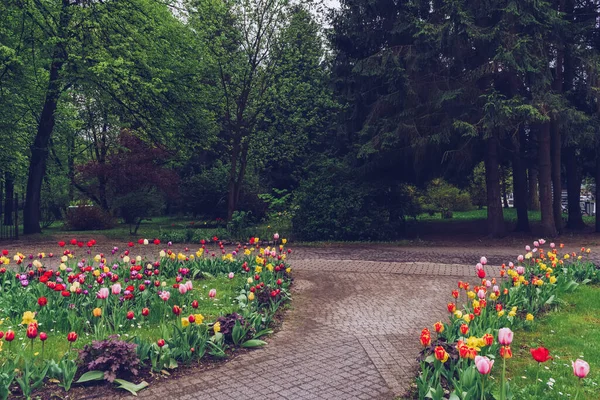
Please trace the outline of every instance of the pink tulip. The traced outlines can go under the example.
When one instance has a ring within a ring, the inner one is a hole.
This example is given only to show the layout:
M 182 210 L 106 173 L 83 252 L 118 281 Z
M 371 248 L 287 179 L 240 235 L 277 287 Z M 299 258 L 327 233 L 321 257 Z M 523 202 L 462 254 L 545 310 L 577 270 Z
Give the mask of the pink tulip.
M 163 291 L 159 293 L 159 297 L 165 302 L 169 300 L 170 296 L 170 292 L 166 291 Z
M 525 248 L 525 250 L 529 252 L 530 250 L 531 252 L 531 248 L 528 244 Z
M 510 328 L 500 328 L 498 332 L 498 340 L 499 344 L 506 346 L 508 346 L 512 343 L 514 334 L 511 330 Z
M 228 276 L 229 279 L 233 279 L 234 277 L 234 273 L 232 272 L 230 272 Z
M 209 298 L 211 298 L 211 299 L 216 297 L 216 289 L 211 289 L 209 292 Z
M 188 290 L 187 286 L 184 284 L 180 284 L 178 288 L 179 291 L 182 295 L 186 293 Z
M 480 299 L 484 299 L 485 297 L 485 291 L 482 289 L 480 289 L 477 293 L 478 298 Z
M 517 259 L 519 262 L 523 262 L 524 261 L 524 257 L 523 255 L 519 255 L 517 258 Z
M 540 245 L 544 245 L 546 243 L 545 239 L 539 239 L 539 241 Z
M 477 369 L 480 374 L 485 375 L 489 374 L 490 373 L 494 363 L 494 361 L 489 359 L 488 357 L 482 356 L 476 356 L 475 359 L 475 364 Z
M 480 258 L 480 262 L 482 265 L 486 265 L 487 263 L 487 258 L 483 256 Z
M 485 284 L 487 288 L 491 287 L 492 283 L 490 280 L 486 280 L 486 283 Z
M 554 249 L 556 245 L 554 245 L 556 244 L 552 242 L 551 244 L 550 242 L 550 246 L 553 250 Z
M 279 235 L 278 233 L 275 233 L 273 237 L 274 237 L 274 240 L 278 240 L 280 236 Z
M 539 247 L 540 243 L 538 241 L 534 241 L 533 243 L 534 247 Z
M 118 283 L 116 283 L 111 286 L 111 288 L 112 294 L 117 295 L 119 295 L 121 292 L 122 288 L 120 284 Z
M 525 272 L 525 268 L 522 266 L 518 266 L 516 269 L 516 270 L 519 275 L 523 275 Z
M 476 270 L 478 271 L 482 269 L 483 269 L 483 267 L 482 263 L 477 263 L 476 266 Z
M 573 372 L 576 377 L 581 378 L 585 378 L 588 374 L 590 370 L 590 366 L 589 365 L 586 361 L 579 359 L 578 359 L 574 362 L 572 362 Z
M 508 268 L 513 268 L 514 267 L 514 263 L 513 262 L 509 262 L 508 266 L 510 267 Z
M 494 286 L 492 290 L 494 292 L 499 292 L 499 286 L 495 285 Z
M 533 251 L 531 252 L 535 253 L 539 250 L 536 248 L 535 248 L 531 250 Z
M 109 289 L 107 288 L 102 288 L 98 291 L 97 296 L 97 298 L 100 299 L 104 299 L 108 298 L 109 294 Z
M 186 285 L 188 291 L 193 290 L 193 284 L 191 280 L 188 280 L 185 285 Z

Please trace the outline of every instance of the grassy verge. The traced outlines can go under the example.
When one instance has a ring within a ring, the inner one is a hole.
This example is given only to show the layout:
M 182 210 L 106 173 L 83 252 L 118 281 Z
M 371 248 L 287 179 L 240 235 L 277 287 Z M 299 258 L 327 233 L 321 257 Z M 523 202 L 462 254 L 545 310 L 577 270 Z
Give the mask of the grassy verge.
M 547 314 L 534 324 L 531 330 L 515 332 L 513 347 L 514 358 L 507 360 L 507 373 L 517 390 L 514 394 L 516 399 L 552 399 L 575 398 L 579 389 L 578 400 L 587 399 L 591 400 L 600 398 L 600 339 L 598 335 L 600 331 L 600 286 L 580 286 L 576 291 L 563 297 L 567 304 L 561 307 L 559 311 Z M 586 360 L 591 368 L 589 375 L 580 382 L 573 374 L 571 362 L 579 358 Z M 540 366 L 531 358 L 530 349 L 543 346 L 549 349 L 553 359 Z
M 434 214 L 436 215 L 422 214 L 417 217 L 417 220 L 421 222 L 446 222 L 450 223 L 455 222 L 461 222 L 483 220 L 487 219 L 487 208 L 478 209 L 467 211 L 459 211 L 453 212 L 453 217 L 450 219 L 442 219 L 440 213 Z M 516 208 L 509 208 L 507 209 L 503 209 L 504 219 L 508 222 L 517 222 Z M 530 222 L 539 222 L 541 219 L 541 215 L 539 211 L 529 211 L 528 215 Z M 595 216 L 584 216 L 583 219 L 586 224 L 594 224 Z

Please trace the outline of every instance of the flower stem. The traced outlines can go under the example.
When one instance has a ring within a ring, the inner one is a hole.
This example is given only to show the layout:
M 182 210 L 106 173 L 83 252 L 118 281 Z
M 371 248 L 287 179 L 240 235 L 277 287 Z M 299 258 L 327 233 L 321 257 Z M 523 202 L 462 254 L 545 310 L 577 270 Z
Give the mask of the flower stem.
M 505 400 L 506 398 L 506 386 L 505 377 L 506 363 L 506 359 L 507 358 L 503 357 L 503 364 L 501 382 L 501 394 L 500 398 L 501 400 Z
M 485 394 L 484 387 L 485 375 L 482 375 L 481 388 L 482 389 L 481 396 L 481 400 L 485 400 Z
M 536 397 L 538 396 L 539 388 L 539 381 L 538 383 L 539 374 L 541 367 L 541 363 L 538 363 L 538 368 L 536 374 Z

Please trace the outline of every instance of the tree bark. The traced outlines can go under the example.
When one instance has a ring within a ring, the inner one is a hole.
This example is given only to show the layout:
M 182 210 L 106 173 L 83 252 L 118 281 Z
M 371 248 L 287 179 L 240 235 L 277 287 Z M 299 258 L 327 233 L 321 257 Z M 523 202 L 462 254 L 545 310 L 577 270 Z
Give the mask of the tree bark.
M 528 210 L 535 211 L 539 211 L 540 209 L 539 193 L 538 182 L 538 178 L 539 174 L 536 166 L 531 166 L 528 170 Z
M 541 217 L 541 226 L 542 234 L 548 237 L 555 237 L 557 234 L 556 225 L 554 219 L 552 192 L 551 161 L 551 152 L 550 123 L 546 122 L 541 125 L 539 132 L 539 146 L 538 150 L 539 164 L 539 190 Z
M 4 225 L 13 225 L 14 199 L 14 176 L 9 172 L 5 172 L 5 191 L 4 214 Z
M 577 158 L 576 149 L 573 147 L 567 147 L 564 151 L 565 166 L 566 170 L 568 205 L 568 216 L 567 227 L 571 229 L 581 229 L 585 228 L 585 224 L 582 219 L 580 203 L 581 187 L 582 174 L 580 169 L 577 164 Z
M 59 97 L 62 91 L 60 80 L 60 72 L 67 58 L 66 50 L 61 40 L 63 34 L 69 23 L 69 10 L 70 0 L 62 0 L 62 6 L 59 24 L 59 32 L 58 43 L 54 46 L 49 74 L 49 80 L 44 103 L 38 125 L 36 137 L 31 147 L 31 155 L 30 159 L 25 203 L 23 211 L 24 218 L 23 225 L 23 234 L 41 233 L 40 219 L 41 215 L 40 210 L 42 181 L 45 174 L 49 149 L 49 143 L 55 124 L 55 114 Z
M 598 149 L 596 153 L 596 167 L 595 180 L 596 184 L 595 187 L 595 202 L 596 200 L 595 207 L 596 205 L 595 214 L 595 231 L 600 233 L 600 149 Z
M 513 163 L 513 200 L 517 213 L 517 223 L 515 231 L 520 232 L 526 232 L 530 231 L 528 216 L 527 191 L 527 172 L 525 167 L 525 163 L 523 159 L 524 154 L 523 147 L 525 133 L 523 128 L 521 127 L 518 134 L 515 138 L 512 165 Z
M 485 171 L 486 175 L 487 203 L 487 215 L 488 233 L 494 237 L 503 237 L 506 233 L 506 228 L 504 222 L 502 204 L 500 181 L 498 146 L 497 139 L 494 134 L 493 136 L 485 140 L 486 144 Z
M 551 134 L 551 174 L 552 182 L 553 204 L 553 211 L 556 228 L 559 233 L 563 227 L 562 210 L 562 195 L 561 172 L 561 133 L 560 133 L 558 117 L 556 117 L 551 120 L 550 126 Z

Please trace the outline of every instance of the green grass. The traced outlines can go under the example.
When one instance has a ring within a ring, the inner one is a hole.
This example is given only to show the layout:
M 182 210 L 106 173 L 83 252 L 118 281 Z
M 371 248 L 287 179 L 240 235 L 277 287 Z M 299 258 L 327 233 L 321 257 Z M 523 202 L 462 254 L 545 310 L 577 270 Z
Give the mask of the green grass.
M 487 217 L 487 208 L 478 209 L 467 211 L 459 211 L 453 212 L 453 218 L 449 219 L 442 219 L 439 212 L 432 216 L 428 214 L 422 214 L 417 217 L 417 221 L 428 222 L 432 221 L 441 222 L 446 222 L 450 223 L 455 222 L 467 222 L 481 220 L 485 220 Z M 504 217 L 505 221 L 516 222 L 517 219 L 516 208 L 509 208 L 507 209 L 503 209 Z M 539 211 L 529 211 L 528 215 L 530 222 L 539 222 L 541 219 L 541 215 Z M 583 219 L 587 224 L 593 224 L 595 220 L 595 216 L 584 216 Z
M 516 399 L 552 399 L 575 398 L 580 381 L 573 375 L 571 362 L 579 358 L 586 360 L 591 368 L 589 376 L 581 382 L 583 385 L 578 399 L 600 399 L 600 336 L 600 287 L 580 286 L 575 292 L 564 297 L 567 305 L 540 318 L 529 331 L 517 331 L 512 345 L 514 358 L 507 360 L 507 374 L 512 380 Z M 543 346 L 549 349 L 553 359 L 539 367 L 530 355 L 530 349 Z M 501 366 L 501 360 L 497 360 L 495 367 L 498 379 Z M 556 381 L 551 389 L 547 383 L 551 378 Z M 540 381 L 534 384 L 538 372 Z

